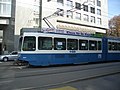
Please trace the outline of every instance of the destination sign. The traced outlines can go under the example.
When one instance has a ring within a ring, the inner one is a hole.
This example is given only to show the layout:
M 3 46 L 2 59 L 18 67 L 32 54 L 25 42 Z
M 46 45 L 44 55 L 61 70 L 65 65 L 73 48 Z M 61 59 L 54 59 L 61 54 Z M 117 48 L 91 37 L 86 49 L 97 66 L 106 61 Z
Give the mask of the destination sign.
M 74 35 L 87 36 L 91 36 L 91 34 L 89 33 L 84 33 L 80 31 L 74 30 L 67 30 L 59 29 L 47 28 L 43 28 L 42 31 L 45 32 L 56 33 L 63 34 Z

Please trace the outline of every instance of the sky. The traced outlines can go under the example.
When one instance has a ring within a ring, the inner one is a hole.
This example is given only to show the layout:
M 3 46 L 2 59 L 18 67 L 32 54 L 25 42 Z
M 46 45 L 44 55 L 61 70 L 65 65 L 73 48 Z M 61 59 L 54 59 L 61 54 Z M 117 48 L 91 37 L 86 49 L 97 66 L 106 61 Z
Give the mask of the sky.
M 108 15 L 109 19 L 115 16 L 116 15 L 120 15 L 120 0 L 108 0 Z

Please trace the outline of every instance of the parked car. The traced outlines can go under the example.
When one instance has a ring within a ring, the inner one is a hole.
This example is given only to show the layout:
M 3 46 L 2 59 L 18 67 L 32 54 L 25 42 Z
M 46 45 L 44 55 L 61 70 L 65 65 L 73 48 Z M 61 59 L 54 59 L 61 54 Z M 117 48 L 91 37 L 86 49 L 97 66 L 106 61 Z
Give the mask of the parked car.
M 10 54 L 6 55 L 0 55 L 0 61 L 6 61 L 13 60 L 17 60 L 18 58 L 18 52 L 16 51 L 11 52 Z

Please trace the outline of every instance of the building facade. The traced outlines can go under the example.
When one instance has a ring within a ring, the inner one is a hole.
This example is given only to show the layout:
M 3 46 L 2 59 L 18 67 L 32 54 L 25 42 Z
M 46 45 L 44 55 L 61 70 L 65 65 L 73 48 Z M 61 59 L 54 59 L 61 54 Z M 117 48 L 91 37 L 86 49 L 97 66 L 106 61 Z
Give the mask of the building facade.
M 0 0 L 0 36 L 1 34 L 0 38 L 1 36 L 0 43 L 0 54 L 5 53 L 5 52 L 8 53 L 8 51 L 13 51 L 14 49 L 14 45 L 13 47 L 14 43 L 14 32 L 15 28 L 14 30 L 15 22 L 15 4 L 16 6 L 15 0 Z
M 2 50 L 10 51 L 14 50 L 18 50 L 18 41 L 20 33 L 20 29 L 23 28 L 38 28 L 39 26 L 39 7 L 43 7 L 42 8 L 42 12 L 41 16 L 42 16 L 41 24 L 43 28 L 48 28 L 48 26 L 43 19 L 44 18 L 48 20 L 52 25 L 49 27 L 54 28 L 68 30 L 77 30 L 83 33 L 87 33 L 96 35 L 97 34 L 105 34 L 107 29 L 108 29 L 108 0 L 4 0 L 0 0 L 0 30 L 4 31 L 3 32 L 3 39 L 1 43 L 2 43 Z M 42 6 L 39 6 L 40 2 L 41 1 L 42 1 Z
M 61 29 L 78 30 L 84 33 L 99 34 L 105 34 L 107 29 L 108 29 L 108 1 L 106 0 L 42 0 L 42 18 L 46 17 L 51 23 L 55 28 Z M 38 23 L 39 18 L 37 12 L 35 13 L 37 17 L 33 19 L 35 20 L 34 26 L 36 26 L 37 28 L 39 21 Z M 42 27 L 48 27 L 47 25 L 43 20 L 42 23 Z M 35 2 L 38 4 L 39 0 Z

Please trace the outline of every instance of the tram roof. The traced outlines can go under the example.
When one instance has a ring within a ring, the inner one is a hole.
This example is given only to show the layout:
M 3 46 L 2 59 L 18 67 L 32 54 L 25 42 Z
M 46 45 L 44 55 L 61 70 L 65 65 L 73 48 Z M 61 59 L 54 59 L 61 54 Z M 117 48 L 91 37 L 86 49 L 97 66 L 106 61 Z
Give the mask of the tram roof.
M 26 32 L 35 33 L 44 33 L 55 34 L 68 35 L 76 36 L 89 37 L 102 38 L 100 37 L 93 36 L 93 34 L 87 33 L 83 33 L 79 31 L 75 30 L 77 31 L 73 30 L 75 31 L 71 30 L 66 30 L 60 29 L 46 28 L 42 28 L 40 31 L 40 28 L 22 28 L 20 32 L 21 35 Z
M 27 34 L 27 32 L 30 33 L 43 33 L 54 34 L 67 35 L 78 36 L 85 37 L 98 38 L 103 38 L 100 36 L 95 36 L 91 34 L 81 33 L 82 32 L 75 30 L 77 31 L 67 30 L 60 29 L 46 28 L 42 28 L 42 30 L 39 29 L 41 28 L 22 28 L 21 31 L 21 35 L 26 32 Z M 119 40 L 120 42 L 120 37 L 104 37 L 109 39 L 112 40 Z

